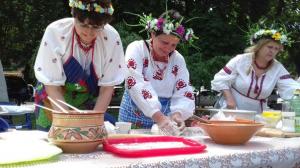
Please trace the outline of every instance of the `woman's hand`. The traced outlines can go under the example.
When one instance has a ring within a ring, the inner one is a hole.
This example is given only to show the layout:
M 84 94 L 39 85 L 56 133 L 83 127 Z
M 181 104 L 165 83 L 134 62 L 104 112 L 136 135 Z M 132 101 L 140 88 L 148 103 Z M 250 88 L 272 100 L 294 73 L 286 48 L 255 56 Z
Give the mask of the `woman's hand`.
M 230 90 L 223 90 L 223 93 L 227 106 L 228 109 L 236 109 L 236 103 L 234 98 Z
M 156 112 L 152 117 L 155 122 L 157 123 L 158 127 L 162 132 L 165 135 L 169 135 L 176 136 L 180 135 L 180 133 L 179 128 L 175 125 L 177 124 L 173 122 L 170 118 L 166 116 L 162 113 L 160 112 Z
M 170 118 L 171 118 L 171 120 L 176 122 L 178 127 L 180 131 L 183 131 L 185 127 L 185 123 L 180 112 L 176 112 L 172 114 Z
M 63 97 L 64 92 L 61 86 L 55 86 L 49 85 L 45 85 L 45 89 L 48 96 L 52 98 L 52 99 L 56 101 L 57 100 L 65 101 L 64 96 Z M 52 106 L 51 108 L 58 111 L 61 111 L 61 109 L 51 102 L 51 106 Z M 69 109 L 68 106 L 65 105 L 61 103 L 59 103 L 62 108 L 63 106 L 63 108 L 68 110 Z

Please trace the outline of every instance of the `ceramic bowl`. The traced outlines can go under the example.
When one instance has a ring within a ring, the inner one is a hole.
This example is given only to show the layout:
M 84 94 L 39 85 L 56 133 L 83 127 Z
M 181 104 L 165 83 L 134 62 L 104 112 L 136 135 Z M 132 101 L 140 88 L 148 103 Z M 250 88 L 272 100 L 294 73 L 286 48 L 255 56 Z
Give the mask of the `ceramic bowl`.
M 215 143 L 219 144 L 234 145 L 238 145 L 243 144 L 250 140 L 255 134 L 258 131 L 264 126 L 263 124 L 248 120 L 242 120 L 238 121 L 213 121 L 209 124 L 197 122 L 197 126 L 201 127 L 210 137 Z
M 107 136 L 107 134 L 104 125 L 104 112 L 92 111 L 85 111 L 85 113 L 72 112 L 68 113 L 58 113 L 52 112 L 52 125 L 49 131 L 48 135 L 48 139 L 53 143 L 59 147 L 66 153 L 86 153 L 95 151 L 102 142 L 103 138 Z

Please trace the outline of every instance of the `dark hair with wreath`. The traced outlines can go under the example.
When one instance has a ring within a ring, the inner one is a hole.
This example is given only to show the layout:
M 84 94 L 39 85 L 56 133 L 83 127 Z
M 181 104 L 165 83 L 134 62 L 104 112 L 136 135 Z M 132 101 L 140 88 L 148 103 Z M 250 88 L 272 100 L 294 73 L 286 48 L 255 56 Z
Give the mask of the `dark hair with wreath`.
M 110 0 L 69 0 L 69 5 L 72 9 L 71 10 L 73 17 L 77 18 L 80 22 L 84 22 L 87 18 L 89 22 L 89 24 L 94 25 L 101 26 L 111 22 L 113 18 L 112 14 L 113 14 L 114 9 L 113 8 Z

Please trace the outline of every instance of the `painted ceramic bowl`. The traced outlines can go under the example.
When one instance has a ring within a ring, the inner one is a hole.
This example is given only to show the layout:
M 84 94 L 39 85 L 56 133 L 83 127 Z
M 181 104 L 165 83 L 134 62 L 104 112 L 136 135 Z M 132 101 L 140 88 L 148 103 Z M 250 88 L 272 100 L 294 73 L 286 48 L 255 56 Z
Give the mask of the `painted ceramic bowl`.
M 264 126 L 263 124 L 254 122 L 255 121 L 247 120 L 242 120 L 240 121 L 210 121 L 211 123 L 209 124 L 197 122 L 197 126 L 201 127 L 210 137 L 215 143 L 219 144 L 234 145 L 238 145 L 243 144 L 249 141 L 255 134 L 258 131 Z
M 48 135 L 48 139 L 53 143 L 59 147 L 66 153 L 86 153 L 95 151 L 102 142 L 103 138 L 107 136 L 107 134 L 104 125 L 104 112 L 92 111 L 85 111 L 85 113 L 72 112 L 68 113 L 57 113 L 53 112 L 52 115 L 53 120 L 52 125 L 49 131 Z

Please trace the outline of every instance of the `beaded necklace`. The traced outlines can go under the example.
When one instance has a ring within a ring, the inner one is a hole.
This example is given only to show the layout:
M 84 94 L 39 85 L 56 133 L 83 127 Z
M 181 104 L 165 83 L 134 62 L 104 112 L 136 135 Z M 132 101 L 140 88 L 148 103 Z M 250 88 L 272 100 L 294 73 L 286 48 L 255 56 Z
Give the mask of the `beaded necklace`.
M 265 70 L 269 68 L 268 67 L 271 65 L 271 61 L 269 61 L 267 65 L 265 67 L 259 66 L 255 59 L 254 58 L 254 63 L 257 68 L 261 70 Z
M 153 48 L 152 39 L 150 42 L 150 61 L 153 68 L 153 69 L 157 69 L 159 73 L 162 78 L 165 76 L 165 70 L 167 69 L 169 61 L 169 56 L 166 57 L 166 59 L 161 59 L 159 58 L 158 60 L 158 57 Z M 163 67 L 162 68 L 155 62 L 158 61 L 164 63 Z
M 77 33 L 76 31 L 75 35 L 76 33 L 76 38 L 80 49 L 81 49 L 86 53 L 90 51 L 90 48 L 91 50 L 94 46 L 95 42 L 96 39 L 95 39 L 90 43 L 92 44 L 87 45 L 82 42 L 78 34 Z

